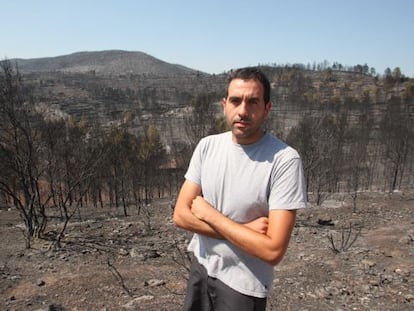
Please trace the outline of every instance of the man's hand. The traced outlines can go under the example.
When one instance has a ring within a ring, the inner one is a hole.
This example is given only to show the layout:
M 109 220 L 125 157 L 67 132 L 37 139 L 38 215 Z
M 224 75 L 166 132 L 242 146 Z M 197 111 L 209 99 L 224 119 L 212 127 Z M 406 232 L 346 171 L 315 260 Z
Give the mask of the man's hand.
M 263 234 L 267 234 L 268 226 L 269 222 L 267 217 L 261 217 L 256 219 L 251 222 L 244 224 L 247 227 L 259 233 Z
M 220 212 L 217 210 L 206 201 L 203 197 L 199 195 L 194 198 L 192 202 L 191 208 L 191 212 L 199 219 L 208 223 L 208 219 L 212 217 L 216 214 Z
M 208 223 L 210 218 L 211 220 L 213 217 L 217 217 L 222 214 L 212 206 L 201 196 L 197 196 L 192 202 L 191 208 L 191 212 L 199 219 Z M 268 217 L 261 217 L 250 222 L 243 224 L 252 230 L 261 234 L 266 234 L 268 229 Z
M 213 238 L 222 239 L 223 237 L 214 229 L 206 222 L 201 220 L 195 216 L 191 210 L 193 202 L 201 193 L 201 188 L 199 185 L 192 182 L 187 179 L 183 184 L 177 199 L 176 205 L 174 209 L 174 214 L 173 218 L 176 226 L 189 231 L 200 234 L 208 236 Z M 197 200 L 203 203 L 208 203 L 200 197 L 201 200 Z

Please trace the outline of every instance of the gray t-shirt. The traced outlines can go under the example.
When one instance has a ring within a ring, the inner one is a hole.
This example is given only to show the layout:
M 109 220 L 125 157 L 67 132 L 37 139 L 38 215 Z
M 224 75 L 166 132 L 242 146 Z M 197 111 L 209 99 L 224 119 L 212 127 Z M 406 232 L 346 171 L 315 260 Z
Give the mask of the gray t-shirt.
M 203 198 L 226 216 L 239 223 L 246 223 L 263 216 L 267 217 L 270 209 L 297 209 L 306 207 L 306 190 L 301 159 L 295 150 L 273 136 L 267 133 L 256 143 L 249 145 L 241 145 L 233 143 L 231 131 L 221 134 L 209 136 L 200 141 L 194 152 L 185 178 L 201 186 Z M 272 286 L 273 276 L 273 266 L 241 250 L 225 240 L 215 239 L 195 233 L 188 249 L 193 252 L 201 264 L 206 268 L 209 275 L 218 279 L 238 292 L 255 297 L 266 297 Z

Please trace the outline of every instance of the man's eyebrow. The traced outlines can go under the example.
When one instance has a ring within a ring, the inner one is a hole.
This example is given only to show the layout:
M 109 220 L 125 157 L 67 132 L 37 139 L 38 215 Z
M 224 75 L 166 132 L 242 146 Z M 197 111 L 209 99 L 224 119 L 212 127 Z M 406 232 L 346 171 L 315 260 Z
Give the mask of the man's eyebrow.
M 260 96 L 247 96 L 246 99 L 249 100 L 260 100 Z M 228 98 L 229 100 L 240 99 L 242 98 L 242 96 L 232 95 L 234 96 L 229 96 Z
M 260 97 L 258 96 L 250 96 L 252 97 L 247 97 L 248 100 L 253 100 L 258 101 L 259 100 L 260 102 Z

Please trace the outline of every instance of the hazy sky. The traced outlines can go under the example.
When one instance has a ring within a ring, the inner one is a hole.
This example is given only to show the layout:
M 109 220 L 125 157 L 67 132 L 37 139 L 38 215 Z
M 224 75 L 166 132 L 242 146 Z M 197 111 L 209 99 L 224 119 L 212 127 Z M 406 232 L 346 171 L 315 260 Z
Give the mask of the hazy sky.
M 96 51 L 114 49 L 144 52 L 167 62 L 180 64 L 195 69 L 211 73 L 219 73 L 237 67 L 261 64 L 319 63 L 327 60 L 330 64 L 338 62 L 346 66 L 367 64 L 381 74 L 388 68 L 400 67 L 403 74 L 414 77 L 414 0 L 247 0 L 43 0 L 0 0 L 1 21 L 0 40 L 0 59 L 51 57 L 82 51 Z

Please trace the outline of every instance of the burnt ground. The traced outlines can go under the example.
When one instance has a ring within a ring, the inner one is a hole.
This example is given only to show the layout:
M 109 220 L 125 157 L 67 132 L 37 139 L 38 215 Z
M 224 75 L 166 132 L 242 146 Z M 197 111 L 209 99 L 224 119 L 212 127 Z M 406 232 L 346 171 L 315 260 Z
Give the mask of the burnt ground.
M 130 216 L 123 218 L 121 209 L 82 209 L 80 214 L 75 216 L 67 229 L 61 249 L 52 251 L 48 240 L 37 240 L 31 249 L 25 249 L 20 220 L 15 210 L 0 209 L 0 310 L 181 310 L 186 281 L 188 262 L 184 249 L 191 235 L 173 227 L 171 219 L 172 210 L 169 201 L 158 201 L 138 214 L 136 210 L 130 210 Z M 356 214 L 352 210 L 346 195 L 328 201 L 321 207 L 313 207 L 299 212 L 289 249 L 283 261 L 276 267 L 273 293 L 268 302 L 268 310 L 414 310 L 414 194 L 391 194 L 360 194 Z M 51 236 L 60 226 L 57 222 L 48 226 Z

